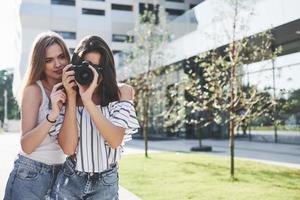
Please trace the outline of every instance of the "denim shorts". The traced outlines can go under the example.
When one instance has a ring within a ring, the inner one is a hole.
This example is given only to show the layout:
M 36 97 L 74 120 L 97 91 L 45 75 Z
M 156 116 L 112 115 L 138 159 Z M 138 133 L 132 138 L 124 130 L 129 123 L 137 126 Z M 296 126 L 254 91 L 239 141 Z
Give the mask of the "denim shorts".
M 68 157 L 66 161 L 63 166 L 63 169 L 59 173 L 56 182 L 53 187 L 51 197 L 56 200 L 66 200 L 64 199 L 73 200 L 79 200 L 83 199 L 88 200 L 118 200 L 118 192 L 119 188 L 118 184 L 119 180 L 118 171 L 118 166 L 115 164 L 112 168 L 107 170 L 100 173 L 93 173 L 82 172 L 75 170 L 75 161 Z
M 6 186 L 4 200 L 36 200 L 49 199 L 50 197 L 51 189 L 56 179 L 58 173 L 61 169 L 63 165 L 48 165 L 25 157 L 19 154 L 14 163 L 14 167 L 8 179 Z

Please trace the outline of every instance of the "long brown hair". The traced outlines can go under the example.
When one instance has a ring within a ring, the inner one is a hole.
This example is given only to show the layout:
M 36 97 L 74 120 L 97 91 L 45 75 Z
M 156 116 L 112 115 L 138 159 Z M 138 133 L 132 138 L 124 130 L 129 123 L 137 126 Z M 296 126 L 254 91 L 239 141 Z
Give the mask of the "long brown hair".
M 69 63 L 70 61 L 70 57 L 69 52 L 67 46 L 63 40 L 63 38 L 56 33 L 54 32 L 48 31 L 50 32 L 45 32 L 38 35 L 34 41 L 33 43 L 31 52 L 29 58 L 29 62 L 23 82 L 19 94 L 19 100 L 21 100 L 25 88 L 30 85 L 34 84 L 37 80 L 42 80 L 46 78 L 46 76 L 44 72 L 44 68 L 46 64 L 45 60 L 46 54 L 46 49 L 50 46 L 54 44 L 58 44 L 62 49 L 64 55 L 68 61 Z
M 99 95 L 101 100 L 101 106 L 107 106 L 111 102 L 119 100 L 119 96 L 120 92 L 117 83 L 116 76 L 116 72 L 115 65 L 112 52 L 107 44 L 101 37 L 92 35 L 93 36 L 87 36 L 80 41 L 74 52 L 72 59 L 72 64 L 77 65 L 82 63 L 86 54 L 92 52 L 96 52 L 101 54 L 100 62 L 100 66 L 104 68 L 102 72 L 102 80 L 100 84 L 97 89 Z

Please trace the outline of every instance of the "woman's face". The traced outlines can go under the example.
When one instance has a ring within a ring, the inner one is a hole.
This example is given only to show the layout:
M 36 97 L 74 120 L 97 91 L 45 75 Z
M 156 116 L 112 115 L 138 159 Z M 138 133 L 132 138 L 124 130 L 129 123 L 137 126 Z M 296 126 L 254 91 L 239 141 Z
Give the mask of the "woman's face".
M 85 53 L 84 60 L 85 60 L 90 62 L 95 65 L 99 65 L 100 64 L 101 54 L 97 52 L 90 52 L 86 54 Z M 100 75 L 98 78 L 98 87 L 100 83 L 102 79 L 102 78 Z
M 57 44 L 55 43 L 47 48 L 46 50 L 45 63 L 45 67 L 44 69 L 47 79 L 53 79 L 59 81 L 61 81 L 62 77 L 62 72 L 63 68 L 67 65 L 69 61 L 68 61 L 66 56 L 65 56 L 63 51 L 61 47 Z
M 99 65 L 100 64 L 101 54 L 97 52 L 90 52 L 88 53 L 84 56 L 84 60 L 90 61 L 92 63 L 96 65 Z

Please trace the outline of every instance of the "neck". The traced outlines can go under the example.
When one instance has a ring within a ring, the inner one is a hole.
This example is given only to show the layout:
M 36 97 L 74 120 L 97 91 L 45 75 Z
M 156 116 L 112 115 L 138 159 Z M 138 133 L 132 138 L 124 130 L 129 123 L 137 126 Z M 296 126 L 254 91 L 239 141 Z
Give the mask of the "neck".
M 100 105 L 101 104 L 101 100 L 99 95 L 97 93 L 93 93 L 92 97 L 92 101 L 93 101 L 95 105 Z M 82 106 L 83 104 L 81 99 L 80 97 L 77 101 L 77 105 Z
M 45 88 L 50 92 L 52 91 L 53 86 L 59 82 L 58 80 L 50 79 L 45 79 L 42 81 Z

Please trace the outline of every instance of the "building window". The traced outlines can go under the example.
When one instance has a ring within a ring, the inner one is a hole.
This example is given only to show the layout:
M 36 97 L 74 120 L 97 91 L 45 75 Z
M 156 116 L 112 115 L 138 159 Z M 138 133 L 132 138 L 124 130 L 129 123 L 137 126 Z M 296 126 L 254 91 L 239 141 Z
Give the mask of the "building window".
M 144 14 L 144 12 L 149 11 L 153 11 L 157 14 L 158 14 L 159 6 L 160 5 L 156 5 L 154 6 L 153 4 L 149 4 L 141 3 L 139 5 L 139 14 Z
M 198 5 L 196 4 L 190 4 L 190 9 L 194 8 L 194 7 Z
M 113 55 L 114 54 L 117 54 L 121 52 L 121 50 L 112 50 Z
M 115 42 L 133 42 L 133 36 L 129 36 L 124 34 L 112 34 L 112 41 Z
M 182 15 L 185 11 L 186 10 L 172 9 L 166 8 L 165 11 L 170 15 L 177 16 Z
M 75 6 L 75 0 L 51 0 L 51 4 L 63 5 L 74 6 Z
M 54 33 L 55 32 L 65 39 L 76 39 L 76 32 L 64 31 L 55 31 L 54 29 Z
M 155 24 L 158 24 L 159 22 L 159 16 L 158 18 L 159 10 L 159 5 L 155 5 L 151 4 L 140 3 L 139 6 L 139 14 L 142 15 L 143 15 L 148 11 L 154 12 L 155 16 Z M 148 22 L 150 20 L 149 17 L 145 17 L 144 22 Z
M 130 5 L 115 4 L 112 4 L 111 7 L 112 10 L 128 11 L 132 11 L 133 9 L 134 8 Z
M 184 0 L 166 0 L 164 1 L 171 2 L 184 3 Z
M 191 9 L 200 4 L 201 3 L 202 3 L 206 0 L 200 0 L 200 2 L 199 0 L 197 4 L 190 4 L 190 9 Z
M 92 9 L 82 8 L 82 14 L 93 15 L 99 15 L 104 16 L 105 14 L 105 10 Z

